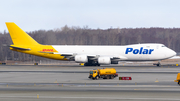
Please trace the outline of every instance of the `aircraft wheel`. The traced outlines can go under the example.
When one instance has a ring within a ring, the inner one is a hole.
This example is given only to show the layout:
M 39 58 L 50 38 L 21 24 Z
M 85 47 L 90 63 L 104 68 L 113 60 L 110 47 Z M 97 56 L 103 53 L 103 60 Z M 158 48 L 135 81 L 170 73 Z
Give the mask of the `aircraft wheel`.
M 89 63 L 85 63 L 84 66 L 93 66 L 93 64 Z
M 97 81 L 99 78 L 99 76 L 97 76 L 96 79 Z
M 114 77 L 115 76 L 111 75 L 111 79 L 114 79 Z
M 159 63 L 156 65 L 159 67 L 161 67 L 161 64 Z
M 162 67 L 161 66 L 160 60 L 157 64 L 158 67 Z
M 180 81 L 178 81 L 179 86 L 180 85 Z
M 109 77 L 111 76 L 107 76 L 107 79 L 111 78 Z
M 85 63 L 84 66 L 88 66 L 88 63 Z

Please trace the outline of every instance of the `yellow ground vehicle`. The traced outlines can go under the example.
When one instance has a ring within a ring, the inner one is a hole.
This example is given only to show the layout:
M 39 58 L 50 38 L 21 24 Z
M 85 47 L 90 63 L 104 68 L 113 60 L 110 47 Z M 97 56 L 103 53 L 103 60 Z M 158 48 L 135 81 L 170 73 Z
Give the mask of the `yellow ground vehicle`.
M 95 79 L 103 78 L 104 79 L 113 79 L 119 75 L 117 74 L 115 69 L 113 68 L 106 68 L 104 69 L 90 70 L 89 78 L 94 80 Z
M 179 86 L 180 84 L 180 73 L 177 74 L 177 79 L 173 81 L 178 82 Z

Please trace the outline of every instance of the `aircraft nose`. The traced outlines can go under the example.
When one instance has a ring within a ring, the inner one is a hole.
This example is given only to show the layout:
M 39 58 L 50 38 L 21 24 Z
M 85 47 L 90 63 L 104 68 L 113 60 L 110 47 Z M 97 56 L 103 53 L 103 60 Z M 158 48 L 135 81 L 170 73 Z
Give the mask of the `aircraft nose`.
M 168 47 L 166 51 L 164 51 L 164 53 L 166 57 L 166 58 L 170 58 L 176 56 L 177 53 L 173 50 L 169 48 Z
M 170 50 L 170 53 L 171 57 L 176 56 L 177 53 L 173 50 Z
M 172 51 L 173 56 L 176 56 L 177 53 L 176 52 L 172 50 L 173 52 Z

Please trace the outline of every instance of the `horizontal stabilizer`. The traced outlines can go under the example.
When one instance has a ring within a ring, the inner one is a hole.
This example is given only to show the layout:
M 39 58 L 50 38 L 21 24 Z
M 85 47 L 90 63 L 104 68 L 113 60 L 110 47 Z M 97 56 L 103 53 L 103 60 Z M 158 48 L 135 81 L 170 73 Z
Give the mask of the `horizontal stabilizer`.
M 20 50 L 32 50 L 29 48 L 24 48 L 12 46 L 9 46 L 9 47 Z

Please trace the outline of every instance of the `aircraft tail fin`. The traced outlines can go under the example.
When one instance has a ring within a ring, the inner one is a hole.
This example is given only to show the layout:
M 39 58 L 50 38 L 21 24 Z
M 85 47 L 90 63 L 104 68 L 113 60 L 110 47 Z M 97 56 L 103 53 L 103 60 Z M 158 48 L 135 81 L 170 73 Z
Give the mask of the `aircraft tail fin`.
M 14 45 L 39 45 L 39 43 L 37 42 L 30 36 L 15 24 L 16 23 L 10 22 L 6 22 L 6 25 L 10 34 L 12 40 Z

